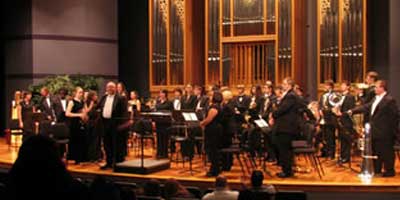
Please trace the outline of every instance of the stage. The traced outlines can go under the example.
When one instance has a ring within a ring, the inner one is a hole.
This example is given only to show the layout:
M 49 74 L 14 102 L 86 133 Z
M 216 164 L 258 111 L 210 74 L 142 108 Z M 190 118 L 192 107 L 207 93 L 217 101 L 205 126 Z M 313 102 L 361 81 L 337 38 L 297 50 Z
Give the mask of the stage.
M 348 164 L 343 167 L 337 166 L 335 162 L 322 159 L 325 175 L 320 179 L 317 173 L 313 171 L 310 165 L 305 162 L 304 158 L 296 158 L 297 165 L 301 172 L 297 172 L 293 178 L 282 179 L 275 176 L 279 169 L 276 165 L 268 163 L 265 167 L 270 175 L 266 174 L 264 184 L 272 184 L 276 186 L 278 190 L 284 189 L 295 190 L 302 190 L 308 192 L 334 192 L 338 191 L 343 192 L 400 192 L 400 173 L 392 178 L 388 178 L 374 177 L 371 183 L 367 184 L 361 182 L 357 175 L 357 173 L 348 169 Z M 171 162 L 171 168 L 169 169 L 145 175 L 124 173 L 117 173 L 110 170 L 100 170 L 99 166 L 104 163 L 85 163 L 78 165 L 73 164 L 73 161 L 68 163 L 68 169 L 75 177 L 86 178 L 90 179 L 98 175 L 102 175 L 118 181 L 125 181 L 129 180 L 138 183 L 140 183 L 147 179 L 153 178 L 163 180 L 170 178 L 174 178 L 186 185 L 191 186 L 197 186 L 204 189 L 213 187 L 214 178 L 209 178 L 205 176 L 206 170 L 204 166 L 204 162 L 200 156 L 196 156 L 193 162 L 193 175 L 189 171 L 189 163 L 185 161 L 185 167 L 180 163 Z M 9 169 L 17 157 L 18 151 L 16 148 L 9 148 L 4 139 L 0 137 L 0 168 Z M 232 188 L 240 189 L 243 183 L 249 183 L 249 176 L 243 176 L 239 165 L 235 159 L 235 164 L 230 172 L 224 172 L 223 174 L 228 177 Z M 149 144 L 146 148 L 146 158 L 150 158 L 155 152 Z M 128 160 L 132 160 L 139 157 L 137 152 L 130 150 Z M 360 159 L 356 158 L 352 164 L 352 168 L 359 170 Z M 400 172 L 400 166 L 397 162 L 397 172 Z

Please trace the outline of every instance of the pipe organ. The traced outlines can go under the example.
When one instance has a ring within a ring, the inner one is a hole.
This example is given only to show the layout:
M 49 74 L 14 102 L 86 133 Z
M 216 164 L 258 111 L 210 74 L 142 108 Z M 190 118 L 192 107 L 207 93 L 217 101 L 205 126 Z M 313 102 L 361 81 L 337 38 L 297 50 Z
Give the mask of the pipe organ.
M 335 82 L 340 82 L 346 80 L 354 83 L 358 83 L 362 82 L 366 71 L 366 6 L 366 0 L 320 0 L 318 4 L 318 79 L 319 83 L 323 83 L 326 80 L 332 80 Z
M 154 92 L 162 88 L 170 89 L 189 83 L 204 85 L 218 84 L 231 87 L 237 84 L 251 85 L 264 83 L 268 80 L 279 83 L 285 76 L 292 76 L 300 85 L 305 86 L 306 74 L 306 24 L 307 15 L 316 15 L 317 21 L 318 82 L 321 83 L 328 79 L 336 81 L 348 80 L 352 82 L 361 82 L 366 69 L 366 31 L 365 18 L 366 4 L 365 0 L 317 0 L 318 13 L 307 13 L 307 0 L 205 0 L 201 1 L 193 0 L 149 0 L 149 44 L 150 90 Z
M 300 79 L 304 76 L 305 58 L 300 58 L 300 54 L 296 56 L 293 49 L 304 50 L 305 44 L 300 41 L 305 41 L 305 5 L 305 1 L 301 0 L 225 0 L 221 1 L 215 0 L 206 0 L 206 29 L 206 55 L 205 72 L 207 85 L 216 84 L 231 86 L 238 84 L 252 85 L 255 84 L 261 84 L 268 80 L 278 82 L 288 75 Z M 299 35 L 294 35 L 294 30 L 298 31 Z M 300 19 L 295 22 L 294 19 Z M 296 41 L 299 41 L 295 47 Z

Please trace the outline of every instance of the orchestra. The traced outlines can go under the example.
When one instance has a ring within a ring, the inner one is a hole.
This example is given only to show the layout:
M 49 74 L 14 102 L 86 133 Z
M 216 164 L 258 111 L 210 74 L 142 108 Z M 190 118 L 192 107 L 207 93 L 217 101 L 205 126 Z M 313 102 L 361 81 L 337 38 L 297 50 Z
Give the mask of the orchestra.
M 96 162 L 103 159 L 107 162 L 101 169 L 111 168 L 117 163 L 124 161 L 127 154 L 128 132 L 134 131 L 135 122 L 148 113 L 148 115 L 164 114 L 172 118 L 168 120 L 153 120 L 150 132 L 156 133 L 156 159 L 169 159 L 169 152 L 175 152 L 175 145 L 171 138 L 175 125 L 179 121 L 173 113 L 192 112 L 196 115 L 197 124 L 186 127 L 188 140 L 181 147 L 182 154 L 192 159 L 195 151 L 200 155 L 205 154 L 211 165 L 206 176 L 216 176 L 224 171 L 230 171 L 234 163 L 232 153 L 221 153 L 221 149 L 237 144 L 253 158 L 258 157 L 264 162 L 275 163 L 283 169 L 277 176 L 283 178 L 291 177 L 295 174 L 292 142 L 311 136 L 320 156 L 330 160 L 336 160 L 340 164 L 351 162 L 352 147 L 359 134 L 353 114 L 362 113 L 372 126 L 372 136 L 373 154 L 379 158 L 375 160 L 375 173 L 388 177 L 394 176 L 394 152 L 393 148 L 399 118 L 397 104 L 388 93 L 385 80 L 379 80 L 376 72 L 368 72 L 364 84 L 352 85 L 348 80 L 337 84 L 329 80 L 324 82 L 324 91 L 320 96 L 319 101 L 311 100 L 301 87 L 290 77 L 285 78 L 280 84 L 267 81 L 261 85 L 254 85 L 249 88 L 240 84 L 230 88 L 216 85 L 205 91 L 203 86 L 188 84 L 172 90 L 173 98 L 168 98 L 169 91 L 165 89 L 161 90 L 156 98 L 145 99 L 140 97 L 137 91 L 127 92 L 123 83 L 107 82 L 105 95 L 99 99 L 95 91 L 84 91 L 79 86 L 74 90 L 72 97 L 68 96 L 68 90 L 63 89 L 53 96 L 47 87 L 42 88 L 40 93 L 42 97 L 35 105 L 32 101 L 32 93 L 27 91 L 19 92 L 17 110 L 19 127 L 24 130 L 24 138 L 34 134 L 33 113 L 42 113 L 44 119 L 40 122 L 40 134 L 46 134 L 50 123 L 65 123 L 70 131 L 68 159 L 73 160 L 78 164 L 82 162 Z M 266 127 L 260 126 L 259 119 L 266 123 Z M 102 145 L 106 154 L 102 156 Z M 196 137 L 204 138 L 196 141 Z

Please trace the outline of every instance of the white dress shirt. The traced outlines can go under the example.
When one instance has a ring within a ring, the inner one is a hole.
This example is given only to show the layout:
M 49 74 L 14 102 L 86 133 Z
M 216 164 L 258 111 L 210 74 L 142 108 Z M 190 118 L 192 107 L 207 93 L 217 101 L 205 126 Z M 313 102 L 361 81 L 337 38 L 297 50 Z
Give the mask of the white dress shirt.
M 103 118 L 107 119 L 111 119 L 112 115 L 113 102 L 114 102 L 115 95 L 107 95 L 103 110 L 102 114 Z
M 179 99 L 174 99 L 173 104 L 174 110 L 181 110 L 181 103 Z
M 67 101 L 66 99 L 61 99 L 61 103 L 62 105 L 63 111 L 66 111 Z
M 49 108 L 51 108 L 51 106 L 50 97 L 48 96 L 46 97 L 46 101 L 47 103 Z
M 238 191 L 222 190 L 216 190 L 215 192 L 209 193 L 204 196 L 203 196 L 202 200 L 237 200 L 239 195 L 239 193 Z
M 371 108 L 371 116 L 373 115 L 376 109 L 376 108 L 380 102 L 386 94 L 388 92 L 385 92 L 379 95 L 376 95 L 376 96 Z

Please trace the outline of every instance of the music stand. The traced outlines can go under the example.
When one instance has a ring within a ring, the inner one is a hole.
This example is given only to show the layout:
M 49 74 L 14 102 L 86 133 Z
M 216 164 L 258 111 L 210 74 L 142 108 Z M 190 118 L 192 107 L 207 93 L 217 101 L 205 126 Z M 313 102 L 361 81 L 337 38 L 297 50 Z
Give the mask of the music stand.
M 39 134 L 40 126 L 41 123 L 46 120 L 44 115 L 42 114 L 44 113 L 38 112 L 34 112 L 32 117 L 33 119 L 33 120 L 35 127 L 35 131 L 34 131 L 36 135 Z
M 200 122 L 197 116 L 196 112 L 192 111 L 182 111 L 181 115 L 183 119 L 185 124 L 186 124 L 186 129 L 185 134 L 186 132 L 186 136 L 190 141 L 190 137 L 188 137 L 187 130 L 187 128 L 192 127 L 196 127 L 200 125 Z M 194 171 L 192 165 L 192 160 L 194 155 L 190 156 L 189 157 L 189 171 L 192 176 Z M 204 136 L 203 138 L 203 145 L 204 143 Z M 199 172 L 198 170 L 197 172 Z M 193 147 L 194 149 L 194 146 Z
M 263 146 L 265 147 L 266 139 L 265 137 L 267 137 L 266 134 L 267 133 L 269 132 L 270 128 L 268 123 L 262 118 L 254 120 L 254 124 L 259 128 L 260 128 L 261 131 L 264 138 L 263 141 L 264 142 Z M 265 159 L 263 162 L 263 167 L 262 165 L 264 172 L 266 172 L 269 176 L 273 177 L 272 176 L 266 168 Z M 265 149 L 266 148 L 263 148 L 263 152 Z M 265 153 L 264 151 L 263 154 Z
M 154 112 L 144 113 L 142 112 L 140 117 L 136 117 L 136 122 L 134 127 L 134 131 L 141 135 L 141 154 L 139 159 L 130 160 L 118 163 L 114 166 L 114 172 L 121 172 L 139 174 L 147 174 L 159 171 L 170 168 L 170 163 L 169 159 L 144 159 L 144 139 L 143 135 L 145 134 L 146 130 L 145 124 L 146 120 L 151 120 L 157 122 L 171 122 L 171 113 Z

